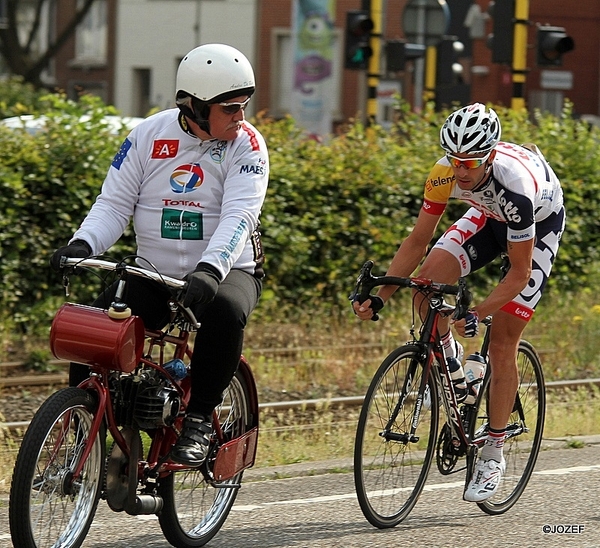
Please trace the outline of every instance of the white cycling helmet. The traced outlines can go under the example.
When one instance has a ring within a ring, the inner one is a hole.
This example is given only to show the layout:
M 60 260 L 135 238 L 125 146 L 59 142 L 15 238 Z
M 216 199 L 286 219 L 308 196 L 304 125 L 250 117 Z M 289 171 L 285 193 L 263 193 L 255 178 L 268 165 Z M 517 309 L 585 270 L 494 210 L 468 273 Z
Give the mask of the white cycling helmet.
M 176 102 L 181 111 L 200 125 L 202 129 L 210 134 L 207 120 L 209 111 L 208 105 L 225 101 L 232 98 L 242 96 L 251 96 L 255 90 L 255 81 L 253 69 L 247 58 L 239 50 L 224 44 L 207 44 L 195 48 L 184 57 L 178 68 L 176 79 Z
M 440 145 L 448 153 L 484 154 L 492 150 L 500 140 L 501 132 L 500 122 L 495 112 L 490 107 L 488 111 L 482 103 L 474 103 L 456 111 L 449 116 L 440 130 Z

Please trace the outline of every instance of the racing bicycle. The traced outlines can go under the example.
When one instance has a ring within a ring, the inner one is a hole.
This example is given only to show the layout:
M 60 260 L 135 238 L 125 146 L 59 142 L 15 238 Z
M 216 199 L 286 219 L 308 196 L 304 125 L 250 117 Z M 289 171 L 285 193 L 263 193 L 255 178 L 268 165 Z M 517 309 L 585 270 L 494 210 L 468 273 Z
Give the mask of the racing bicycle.
M 63 273 L 66 287 L 71 275 L 85 269 L 111 277 L 118 283 L 115 300 L 107 310 L 66 302 L 55 314 L 50 333 L 50 347 L 57 358 L 89 365 L 90 376 L 77 387 L 64 388 L 51 395 L 41 406 L 33 418 L 24 436 L 13 473 L 9 504 L 10 531 L 14 545 L 20 548 L 77 548 L 82 544 L 92 523 L 100 499 L 104 499 L 112 511 L 135 515 L 156 514 L 165 538 L 177 548 L 201 547 L 214 537 L 226 520 L 241 485 L 243 471 L 254 464 L 258 435 L 258 397 L 254 379 L 247 360 L 242 356 L 235 374 L 213 414 L 213 430 L 208 458 L 200 467 L 190 468 L 170 460 L 169 453 L 179 434 L 190 395 L 189 363 L 192 353 L 190 338 L 199 326 L 192 312 L 181 304 L 180 297 L 186 282 L 162 275 L 138 257 L 135 263 L 109 261 L 95 257 L 84 259 L 65 259 Z M 129 276 L 140 276 L 170 287 L 170 321 L 163 330 L 147 329 L 140 318 L 133 315 L 122 298 Z
M 468 310 L 472 297 L 463 278 L 455 285 L 437 283 L 429 279 L 414 277 L 372 276 L 373 263 L 369 261 L 363 265 L 350 300 L 364 302 L 375 287 L 387 284 L 409 289 L 426 297 L 427 311 L 416 335 L 414 317 L 411 330 L 412 340 L 392 351 L 377 369 L 366 393 L 356 432 L 354 454 L 354 478 L 358 500 L 363 514 L 372 525 L 379 528 L 394 527 L 406 518 L 415 506 L 424 487 L 434 459 L 441 474 L 447 475 L 466 470 L 465 489 L 472 475 L 478 451 L 484 444 L 488 431 L 490 368 L 488 363 L 474 404 L 459 404 L 437 329 L 440 318 L 451 315 L 456 319 L 464 317 Z M 541 445 L 545 413 L 545 387 L 541 361 L 534 347 L 528 341 L 520 340 L 517 357 L 519 383 L 513 409 L 507 426 L 504 450 L 506 471 L 498 490 L 492 497 L 476 504 L 485 512 L 492 515 L 504 513 L 515 504 L 523 492 L 532 474 Z M 489 316 L 483 320 L 485 331 L 479 353 L 487 364 L 491 321 Z M 503 276 L 508 271 L 509 265 L 506 257 L 502 266 Z M 446 295 L 455 298 L 455 306 L 446 301 Z

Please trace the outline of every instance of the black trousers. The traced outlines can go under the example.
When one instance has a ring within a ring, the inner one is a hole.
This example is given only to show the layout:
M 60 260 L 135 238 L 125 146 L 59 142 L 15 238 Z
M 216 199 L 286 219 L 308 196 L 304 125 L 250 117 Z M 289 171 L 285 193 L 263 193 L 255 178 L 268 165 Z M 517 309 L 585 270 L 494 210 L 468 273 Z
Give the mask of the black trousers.
M 242 351 L 245 327 L 248 319 L 257 304 L 262 288 L 262 282 L 250 274 L 240 270 L 232 270 L 220 285 L 215 299 L 207 305 L 193 305 L 192 309 L 201 326 L 196 334 L 191 364 L 191 393 L 188 411 L 208 415 L 221 401 L 223 392 L 231 380 L 237 368 Z M 123 299 L 131 309 L 133 314 L 142 318 L 146 327 L 152 329 L 160 329 L 168 323 L 170 313 L 167 304 L 171 296 L 170 292 L 158 283 L 134 275 L 128 277 Z M 89 369 L 85 365 L 73 363 L 70 369 L 70 386 L 76 386 L 89 376 Z M 113 284 L 94 301 L 93 306 L 107 309 L 113 301 L 117 283 Z

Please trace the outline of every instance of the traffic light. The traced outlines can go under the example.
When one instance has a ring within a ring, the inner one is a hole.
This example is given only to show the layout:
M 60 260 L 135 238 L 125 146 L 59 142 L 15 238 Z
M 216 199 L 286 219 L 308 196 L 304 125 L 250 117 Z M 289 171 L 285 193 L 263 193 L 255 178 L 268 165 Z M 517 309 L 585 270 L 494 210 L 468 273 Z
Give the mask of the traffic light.
M 542 66 L 560 66 L 562 63 L 562 55 L 574 49 L 575 45 L 573 38 L 567 35 L 564 28 L 546 25 L 539 25 L 537 32 L 537 65 Z
M 492 51 L 492 62 L 495 63 L 512 65 L 513 55 L 515 0 L 496 0 L 489 3 L 488 12 L 493 21 L 492 34 L 488 35 L 487 40 L 487 45 Z
M 459 59 L 464 56 L 465 46 L 456 36 L 444 36 L 437 46 L 435 92 L 436 111 L 444 108 L 448 108 L 457 103 L 466 104 L 470 101 L 470 86 L 465 82 L 464 68 Z
M 437 47 L 436 83 L 439 85 L 452 85 L 458 83 L 464 75 L 464 69 L 459 60 L 464 51 L 464 44 L 455 36 L 443 37 Z
M 402 40 L 388 40 L 385 45 L 386 65 L 387 72 L 396 72 L 405 70 L 406 61 L 425 56 L 426 46 L 421 44 L 409 43 Z
M 372 50 L 370 46 L 370 38 L 374 27 L 374 23 L 367 10 L 352 10 L 347 12 L 346 17 L 345 40 L 345 68 L 349 69 L 358 70 L 366 69 L 368 65 L 368 61 L 372 54 Z

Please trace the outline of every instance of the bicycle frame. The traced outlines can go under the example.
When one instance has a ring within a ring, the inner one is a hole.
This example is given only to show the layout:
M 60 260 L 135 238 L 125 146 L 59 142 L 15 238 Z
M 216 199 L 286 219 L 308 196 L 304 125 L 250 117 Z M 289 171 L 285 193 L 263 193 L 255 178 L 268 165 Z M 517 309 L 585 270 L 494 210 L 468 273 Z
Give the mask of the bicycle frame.
M 403 278 L 391 276 L 374 277 L 371 273 L 373 262 L 368 260 L 362 268 L 354 291 L 350 298 L 362 301 L 367 299 L 371 290 L 375 287 L 383 285 L 393 285 L 412 288 L 418 291 L 430 290 L 427 296 L 428 308 L 420 329 L 419 337 L 410 342 L 420 347 L 424 370 L 416 397 L 411 432 L 407 434 L 397 434 L 390 431 L 400 409 L 410 391 L 413 374 L 407 375 L 403 389 L 404 398 L 400 398 L 382 434 L 384 438 L 406 443 L 418 440 L 415 435 L 424 401 L 428 381 L 432 378 L 441 397 L 448 423 L 458 443 L 457 450 L 462 454 L 468 453 L 471 457 L 475 450 L 484 444 L 487 432 L 481 432 L 473 439 L 469 439 L 466 426 L 474 417 L 478 405 L 465 405 L 466 412 L 464 418 L 462 417 L 449 370 L 440 339 L 438 327 L 440 316 L 452 314 L 456 320 L 465 316 L 471 301 L 471 295 L 466 286 L 466 282 L 461 277 L 457 286 L 437 283 L 424 278 Z M 491 317 L 487 317 L 481 321 L 486 327 L 480 351 L 481 356 L 488 362 L 488 357 Z M 516 423 L 507 427 L 507 438 L 523 433 L 527 428 Z M 525 419 L 519 396 L 517 392 L 514 406 L 523 424 Z M 444 294 L 456 295 L 456 306 L 448 305 L 444 300 Z M 501 269 L 503 278 L 510 267 L 507 257 L 503 256 Z M 410 365 L 410 371 L 414 372 L 421 365 L 417 359 Z M 483 382 L 487 381 L 491 373 L 487 366 Z M 373 319 L 378 320 L 377 314 Z
M 481 447 L 484 440 L 469 440 L 463 424 L 450 373 L 443 351 L 438 331 L 439 316 L 446 310 L 449 314 L 453 309 L 444 302 L 442 293 L 436 293 L 428 297 L 428 310 L 420 330 L 420 336 L 411 343 L 420 347 L 424 370 L 418 390 L 414 407 L 414 415 L 409 436 L 390 433 L 391 426 L 396 419 L 398 411 L 404 404 L 404 399 L 400 399 L 386 426 L 384 437 L 395 441 L 412 442 L 417 441 L 415 434 L 418 425 L 428 383 L 431 377 L 440 393 L 448 421 L 464 452 L 471 443 Z M 406 377 L 403 393 L 406 397 L 410 391 L 410 384 L 414 375 L 410 374 Z M 410 366 L 410 371 L 415 371 L 420 365 L 420 361 L 415 359 Z M 487 330 L 484 339 L 484 346 L 487 355 L 487 348 L 489 344 L 489 336 Z
M 428 383 L 430 378 L 435 382 L 435 388 L 441 396 L 445 412 L 453 434 L 457 439 L 461 453 L 468 452 L 473 455 L 476 447 L 481 446 L 485 439 L 469 440 L 461 416 L 450 374 L 441 344 L 438 327 L 440 315 L 452 315 L 456 319 L 465 317 L 472 298 L 466 286 L 465 280 L 461 278 L 456 286 L 438 283 L 424 278 L 403 278 L 391 276 L 374 277 L 371 273 L 373 262 L 368 260 L 362 267 L 355 290 L 351 296 L 351 300 L 357 299 L 361 302 L 369 298 L 370 291 L 375 287 L 383 285 L 395 285 L 399 287 L 407 287 L 422 292 L 427 291 L 427 312 L 421 326 L 418 340 L 414 339 L 412 343 L 420 347 L 424 370 L 416 398 L 411 433 L 402 435 L 390 433 L 390 428 L 396 418 L 398 411 L 404 404 L 403 397 L 399 400 L 382 435 L 385 439 L 392 439 L 406 443 L 418 440 L 415 434 L 418 425 Z M 456 295 L 456 304 L 453 308 L 444 301 L 444 294 Z M 413 374 L 407 374 L 403 394 L 408 395 Z M 421 361 L 415 359 L 410 368 L 410 372 L 415 372 Z M 487 329 L 483 344 L 487 357 L 488 335 Z M 379 319 L 375 314 L 374 319 Z

